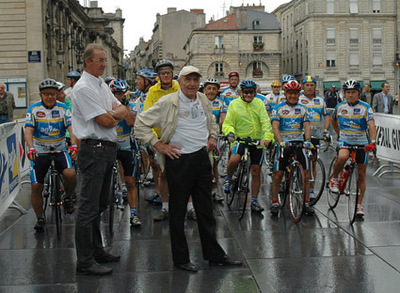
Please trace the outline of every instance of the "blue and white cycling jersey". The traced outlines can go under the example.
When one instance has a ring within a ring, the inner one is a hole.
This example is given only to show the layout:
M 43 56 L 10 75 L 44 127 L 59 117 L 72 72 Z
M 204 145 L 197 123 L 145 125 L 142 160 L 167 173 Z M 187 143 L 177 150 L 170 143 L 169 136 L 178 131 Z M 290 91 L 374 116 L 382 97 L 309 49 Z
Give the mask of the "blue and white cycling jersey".
M 220 96 L 223 100 L 224 102 L 224 106 L 223 113 L 227 113 L 228 108 L 231 101 L 235 99 L 240 97 L 239 93 L 238 88 L 235 90 L 230 87 L 225 87 L 221 92 Z
M 266 111 L 268 107 L 268 102 L 265 96 L 261 94 L 257 93 L 256 92 L 255 98 L 259 98 L 264 104 L 265 106 Z
M 216 123 L 219 123 L 220 121 L 220 114 L 222 113 L 224 106 L 224 101 L 218 96 L 212 101 L 211 101 L 213 109 L 213 114 L 216 120 Z
M 285 102 L 279 104 L 272 110 L 271 117 L 271 122 L 276 121 L 280 122 L 279 130 L 282 137 L 284 141 L 304 141 L 303 132 L 304 127 L 303 126 L 304 122 L 310 122 L 307 108 L 303 105 L 298 103 L 294 106 L 290 106 Z
M 146 99 L 148 92 L 144 93 L 138 90 L 137 89 L 138 96 L 137 94 L 137 98 L 134 102 L 134 107 L 133 112 L 134 116 L 136 116 L 141 113 L 143 112 L 144 102 Z
M 130 136 L 131 132 L 132 126 L 128 126 L 127 122 L 124 120 L 120 120 L 117 125 L 116 127 L 117 135 L 117 139 L 118 149 L 123 150 L 131 150 Z M 130 101 L 128 105 L 132 113 L 134 113 L 135 104 L 134 104 Z
M 311 132 L 312 136 L 317 137 L 322 137 L 325 123 L 324 117 L 328 114 L 326 111 L 326 105 L 323 97 L 317 95 L 311 100 L 302 94 L 299 99 L 299 103 L 302 104 L 308 108 L 308 111 L 310 120 Z
M 278 101 L 280 95 L 277 96 L 272 93 L 271 93 L 266 96 L 266 100 L 267 104 L 266 105 L 267 108 L 266 108 L 268 112 L 271 112 L 276 105 L 279 104 Z
M 350 106 L 347 102 L 343 102 L 337 105 L 333 113 L 333 118 L 337 120 L 339 124 L 340 133 L 339 134 L 339 144 L 343 146 L 343 143 L 350 145 L 368 145 L 367 128 L 368 130 L 367 122 L 373 120 L 374 120 L 374 116 L 373 111 L 371 107 L 367 102 L 359 101 L 356 105 Z
M 33 146 L 39 153 L 53 150 L 58 151 L 65 150 L 65 136 L 67 128 L 71 125 L 71 113 L 66 104 L 57 101 L 55 105 L 52 109 L 47 109 L 41 101 L 31 105 L 27 111 L 26 118 L 25 127 L 30 127 L 34 128 L 33 137 Z

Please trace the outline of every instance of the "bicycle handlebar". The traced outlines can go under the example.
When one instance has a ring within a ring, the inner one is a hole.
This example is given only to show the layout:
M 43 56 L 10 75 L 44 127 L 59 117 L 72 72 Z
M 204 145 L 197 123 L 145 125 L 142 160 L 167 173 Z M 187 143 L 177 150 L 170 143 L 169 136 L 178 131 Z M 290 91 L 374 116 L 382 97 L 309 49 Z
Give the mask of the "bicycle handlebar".
M 249 137 L 245 138 L 236 137 L 236 139 L 234 139 L 240 143 L 252 146 L 256 146 L 260 145 L 261 141 L 260 139 L 253 139 Z

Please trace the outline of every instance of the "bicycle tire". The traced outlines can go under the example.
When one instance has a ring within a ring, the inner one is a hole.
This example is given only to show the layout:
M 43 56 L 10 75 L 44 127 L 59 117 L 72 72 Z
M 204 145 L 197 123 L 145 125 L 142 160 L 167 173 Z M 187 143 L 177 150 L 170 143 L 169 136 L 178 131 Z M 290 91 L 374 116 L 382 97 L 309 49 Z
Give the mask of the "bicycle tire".
M 238 191 L 239 183 L 239 177 L 238 177 L 240 174 L 241 165 L 239 165 L 232 178 L 232 181 L 230 185 L 230 192 L 228 193 L 226 193 L 226 201 L 229 208 L 231 206 Z
M 321 159 L 318 158 L 316 161 L 315 169 L 314 184 L 315 198 L 311 199 L 311 197 L 309 201 L 310 206 L 314 205 L 318 202 L 322 195 L 324 190 L 325 185 L 326 177 L 325 167 Z M 310 176 L 311 178 L 311 173 Z
M 298 223 L 302 217 L 305 205 L 305 191 L 304 172 L 302 167 L 300 163 L 295 163 L 292 169 L 289 181 L 289 208 L 291 217 L 294 223 Z
M 333 210 L 337 205 L 340 197 L 340 193 L 335 193 L 331 192 L 331 191 L 328 185 L 329 185 L 329 176 L 332 174 L 333 170 L 333 166 L 337 159 L 337 156 L 335 156 L 332 160 L 330 164 L 328 175 L 327 174 L 328 178 L 326 185 L 327 187 L 327 192 L 328 202 L 329 208 Z
M 227 147 L 225 147 L 225 150 L 221 150 L 222 154 L 221 155 L 220 161 L 219 159 L 217 162 L 218 173 L 221 178 L 225 177 L 227 173 L 227 169 L 228 155 Z
M 248 196 L 249 190 L 249 179 L 250 173 L 249 166 L 242 166 L 241 170 L 241 174 L 239 174 L 238 187 L 238 193 L 236 197 L 237 205 L 238 218 L 240 221 L 243 217 L 246 210 Z
M 116 178 L 116 173 L 114 169 L 111 176 L 111 180 L 110 191 L 108 200 L 109 210 L 109 231 L 112 236 L 113 234 L 114 219 L 115 201 L 116 184 L 116 180 L 118 180 L 117 176 Z
M 359 191 L 358 180 L 359 182 L 358 166 L 359 165 L 355 164 L 350 172 L 346 188 L 345 193 L 348 198 L 348 210 L 349 220 L 351 225 L 353 224 L 356 218 L 357 206 L 359 195 Z
M 278 193 L 278 202 L 280 206 L 281 210 L 285 205 L 289 189 L 289 185 L 288 181 L 290 176 L 289 171 L 286 169 L 284 172 L 282 179 L 280 183 L 280 189 Z
M 54 209 L 56 227 L 57 237 L 59 239 L 61 238 L 62 230 L 62 219 L 61 208 L 62 202 L 60 190 L 60 179 L 58 174 L 53 174 L 51 175 L 53 183 L 52 187 L 52 191 L 54 198 L 54 202 L 53 211 Z
M 141 183 L 140 171 L 142 168 L 143 159 L 142 161 L 142 155 L 135 154 L 134 157 L 134 173 L 135 183 L 137 191 L 137 196 L 139 200 L 140 192 L 140 186 L 142 182 Z

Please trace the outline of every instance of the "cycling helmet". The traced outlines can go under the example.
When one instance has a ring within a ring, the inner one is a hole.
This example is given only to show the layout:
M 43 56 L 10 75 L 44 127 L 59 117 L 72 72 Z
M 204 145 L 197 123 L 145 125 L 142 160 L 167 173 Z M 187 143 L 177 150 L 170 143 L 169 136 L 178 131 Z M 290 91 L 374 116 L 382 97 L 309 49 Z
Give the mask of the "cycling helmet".
M 274 80 L 271 85 L 271 87 L 275 86 L 280 87 L 282 86 L 282 83 L 280 81 L 276 80 Z
M 125 80 L 119 79 L 114 79 L 114 80 L 110 82 L 109 86 L 112 92 L 115 93 L 123 93 L 128 91 L 129 87 L 129 86 Z
M 107 78 L 106 76 L 105 82 L 108 86 L 109 85 L 111 81 L 116 79 L 116 78 L 112 76 L 108 76 Z
M 235 76 L 237 76 L 239 79 L 239 73 L 235 71 L 231 71 L 228 75 L 229 78 Z
M 301 91 L 301 86 L 299 82 L 295 80 L 289 80 L 288 82 L 284 84 L 283 89 L 286 91 L 294 90 L 297 91 Z
M 315 77 L 310 76 L 306 76 L 303 80 L 303 84 L 308 83 L 315 83 L 316 85 L 316 81 Z
M 256 83 L 252 80 L 243 80 L 240 84 L 240 88 L 243 90 L 247 88 L 253 88 L 255 91 L 257 88 L 257 87 Z
M 173 77 L 174 80 L 178 80 L 179 76 L 179 73 L 176 73 Z
M 65 88 L 65 85 L 62 83 L 57 81 L 56 84 L 57 82 L 58 87 L 57 91 L 59 92 Z
M 209 84 L 213 84 L 217 86 L 218 89 L 220 89 L 220 84 L 218 80 L 213 78 L 208 78 L 204 83 L 204 87 L 205 87 Z
M 81 75 L 79 72 L 75 71 L 71 71 L 67 73 L 67 78 L 78 80 L 80 79 Z
M 58 90 L 59 86 L 57 82 L 53 79 L 48 78 L 43 80 L 42 80 L 39 85 L 39 91 L 42 91 L 44 89 L 54 89 Z
M 143 69 L 139 70 L 136 74 L 138 76 L 140 76 L 151 81 L 154 81 L 154 71 L 150 69 Z
M 350 80 L 352 79 L 348 80 L 344 83 L 342 87 L 344 91 L 351 89 L 354 89 L 359 91 L 361 90 L 361 86 L 359 82 L 355 80 Z
M 163 67 L 170 67 L 173 71 L 174 67 L 173 63 L 169 60 L 161 60 L 157 62 L 155 67 L 154 71 L 158 73 L 159 69 Z
M 294 76 L 290 75 L 285 75 L 282 79 L 282 84 L 284 84 L 292 80 L 296 80 L 296 78 Z

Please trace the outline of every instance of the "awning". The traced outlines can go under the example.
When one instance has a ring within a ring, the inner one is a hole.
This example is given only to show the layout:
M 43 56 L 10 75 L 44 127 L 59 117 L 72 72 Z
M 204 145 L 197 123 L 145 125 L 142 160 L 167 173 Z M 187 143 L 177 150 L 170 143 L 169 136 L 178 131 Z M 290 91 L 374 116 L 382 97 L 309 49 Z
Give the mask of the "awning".
M 335 85 L 337 90 L 339 90 L 341 86 L 340 81 L 325 81 L 323 82 L 324 86 L 324 89 L 327 90 L 333 85 Z
M 359 81 L 360 84 L 362 89 L 364 88 L 364 82 L 363 81 Z
M 382 82 L 383 83 L 387 81 L 384 80 L 379 80 L 375 81 L 371 81 L 370 83 L 371 87 L 371 90 L 378 91 L 382 90 L 381 89 Z

